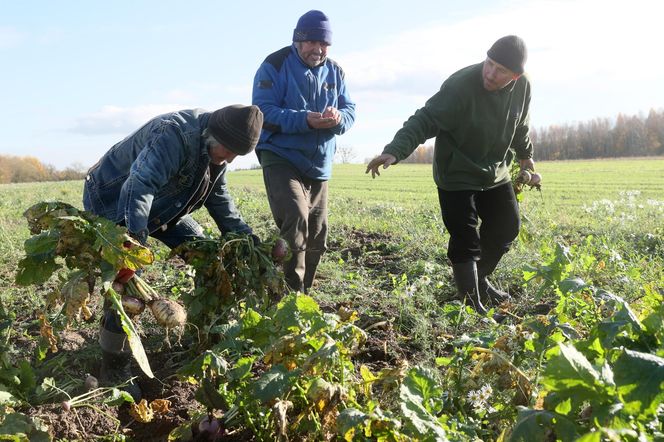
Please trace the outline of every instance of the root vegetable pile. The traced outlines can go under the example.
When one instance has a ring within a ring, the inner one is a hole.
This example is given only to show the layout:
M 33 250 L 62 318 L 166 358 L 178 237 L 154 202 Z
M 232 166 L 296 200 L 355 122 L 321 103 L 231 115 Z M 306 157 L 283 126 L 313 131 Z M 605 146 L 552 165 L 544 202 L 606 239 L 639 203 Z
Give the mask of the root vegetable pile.
M 104 287 L 111 288 L 122 295 L 122 308 L 130 317 L 138 315 L 145 309 L 145 304 L 157 303 L 159 313 L 157 321 L 168 329 L 185 324 L 186 316 L 182 307 L 169 300 L 160 300 L 158 295 L 141 277 L 135 276 L 125 285 L 113 281 L 120 270 L 136 271 L 152 263 L 154 258 L 150 250 L 129 236 L 126 229 L 110 221 L 61 202 L 41 202 L 30 207 L 24 214 L 33 235 L 25 243 L 26 256 L 19 263 L 16 281 L 18 285 L 43 284 L 56 273 L 60 283 L 49 295 L 46 310 L 42 314 L 53 326 L 61 328 L 81 319 L 88 321 L 94 316 L 87 305 L 95 292 L 95 284 L 100 278 Z M 51 345 L 52 351 L 56 351 L 57 346 Z M 109 294 L 103 288 L 104 296 Z M 66 320 L 59 320 L 63 316 Z M 53 333 L 52 338 L 57 341 Z
M 515 162 L 512 169 L 512 181 L 515 194 L 520 194 L 524 190 L 526 186 L 537 189 L 537 190 L 541 190 L 541 186 L 542 176 L 538 173 L 533 170 L 519 169 Z
M 190 322 L 196 325 L 206 335 L 211 326 L 222 319 L 241 302 L 249 306 L 269 303 L 280 298 L 286 291 L 283 273 L 275 264 L 287 260 L 290 255 L 286 242 L 279 238 L 255 244 L 251 235 L 230 233 L 217 240 L 203 240 L 186 243 L 173 250 L 171 255 L 180 255 L 195 271 L 195 289 L 193 293 L 183 294 L 182 299 L 185 304 Z

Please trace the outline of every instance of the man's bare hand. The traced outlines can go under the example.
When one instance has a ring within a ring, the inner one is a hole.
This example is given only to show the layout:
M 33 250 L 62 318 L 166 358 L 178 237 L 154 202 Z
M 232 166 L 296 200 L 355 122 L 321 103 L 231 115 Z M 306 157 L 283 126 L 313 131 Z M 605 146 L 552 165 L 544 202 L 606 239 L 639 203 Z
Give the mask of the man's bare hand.
M 365 172 L 365 173 L 369 173 L 370 170 L 373 178 L 380 175 L 379 168 L 382 164 L 383 169 L 387 169 L 390 165 L 394 164 L 397 160 L 395 156 L 390 154 L 381 154 L 370 161 Z
M 337 125 L 341 123 L 341 113 L 335 108 L 331 106 L 328 106 L 321 116 L 324 118 L 333 118 L 336 124 L 334 125 Z
M 520 164 L 520 168 L 523 170 L 527 170 L 534 171 L 535 169 L 535 165 L 534 161 L 531 157 L 530 159 L 523 159 L 519 160 Z
M 336 108 L 332 107 L 327 107 L 323 113 L 315 112 L 307 112 L 307 122 L 310 127 L 316 129 L 328 129 L 337 126 L 341 121 L 341 114 Z

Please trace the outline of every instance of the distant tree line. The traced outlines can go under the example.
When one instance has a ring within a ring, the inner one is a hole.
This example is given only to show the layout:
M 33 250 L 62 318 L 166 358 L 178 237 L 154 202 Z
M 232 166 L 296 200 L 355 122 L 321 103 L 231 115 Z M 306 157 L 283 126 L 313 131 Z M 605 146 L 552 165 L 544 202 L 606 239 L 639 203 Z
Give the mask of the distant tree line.
M 42 163 L 37 158 L 29 156 L 22 156 L 24 157 L 5 155 L 0 155 L 0 184 L 12 183 L 29 182 L 57 181 L 82 179 L 85 175 L 86 169 L 81 165 L 76 163 L 62 170 L 57 170 L 54 166 Z
M 589 121 L 550 127 L 532 131 L 531 136 L 537 150 L 537 159 L 544 160 L 586 159 L 608 157 L 627 157 L 664 155 L 664 110 L 657 111 L 652 108 L 646 117 L 642 115 L 630 116 L 619 114 L 614 121 L 607 118 L 599 118 Z
M 536 152 L 535 156 L 536 160 L 561 160 L 664 155 L 664 110 L 658 110 L 651 109 L 647 116 L 642 115 L 630 116 L 619 114 L 615 119 L 605 118 L 598 118 L 591 121 L 560 125 L 553 125 L 546 128 L 531 129 L 531 138 L 535 146 Z M 432 163 L 434 147 L 430 145 L 420 145 L 403 163 Z

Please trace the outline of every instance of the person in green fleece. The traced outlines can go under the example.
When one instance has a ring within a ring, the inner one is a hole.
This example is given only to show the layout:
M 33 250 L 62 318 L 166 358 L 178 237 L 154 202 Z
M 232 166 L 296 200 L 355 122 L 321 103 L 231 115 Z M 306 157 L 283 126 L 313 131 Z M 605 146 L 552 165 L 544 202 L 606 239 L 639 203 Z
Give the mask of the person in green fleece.
M 531 85 L 524 73 L 527 51 L 524 41 L 516 36 L 510 35 L 498 39 L 487 52 L 487 58 L 481 63 L 466 67 L 451 75 L 442 85 L 439 91 L 408 119 L 380 155 L 369 162 L 365 173 L 371 172 L 373 178 L 380 174 L 379 167 L 385 169 L 410 155 L 418 146 L 430 138 L 435 137 L 433 173 L 438 192 L 443 221 L 450 235 L 448 253 L 459 295 L 483 315 L 487 312 L 486 306 L 498 304 L 509 298 L 508 294 L 495 288 L 487 279 L 517 236 L 520 228 L 519 207 L 511 184 L 510 167 L 516 155 L 522 169 L 534 169 L 533 148 L 529 135 L 529 107 L 531 96 Z

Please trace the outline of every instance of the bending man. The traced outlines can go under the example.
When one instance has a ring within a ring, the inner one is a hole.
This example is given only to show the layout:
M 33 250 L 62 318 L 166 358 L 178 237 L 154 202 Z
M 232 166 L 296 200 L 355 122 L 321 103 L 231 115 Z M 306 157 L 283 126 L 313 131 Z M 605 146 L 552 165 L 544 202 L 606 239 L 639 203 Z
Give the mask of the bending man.
M 232 105 L 209 113 L 200 109 L 178 111 L 156 117 L 113 147 L 89 170 L 85 181 L 83 199 L 84 209 L 127 227 L 130 234 L 144 244 L 150 235 L 173 248 L 185 242 L 203 237 L 203 228 L 191 217 L 190 213 L 204 205 L 222 233 L 233 232 L 252 234 L 252 230 L 241 218 L 228 191 L 226 180 L 227 165 L 238 155 L 246 155 L 255 148 L 263 121 L 262 112 L 255 106 Z M 117 313 L 109 308 L 105 308 L 99 340 L 103 355 L 100 377 L 101 384 L 114 385 L 125 382 L 132 377 L 130 369 L 131 353 Z M 142 395 L 139 386 L 131 381 L 126 389 L 136 400 Z M 134 272 L 119 272 L 118 282 L 126 283 Z

